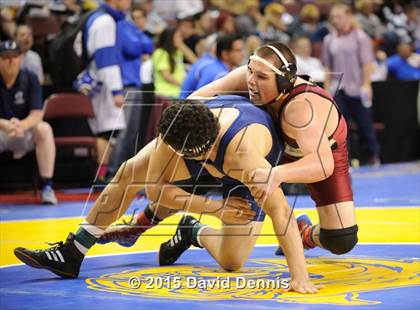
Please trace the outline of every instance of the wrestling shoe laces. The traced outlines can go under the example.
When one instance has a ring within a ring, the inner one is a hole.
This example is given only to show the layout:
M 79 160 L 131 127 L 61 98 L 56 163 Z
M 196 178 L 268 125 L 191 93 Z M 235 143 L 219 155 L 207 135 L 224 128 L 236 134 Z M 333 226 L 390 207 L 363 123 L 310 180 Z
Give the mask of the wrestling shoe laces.
M 14 253 L 17 258 L 30 267 L 41 269 L 46 269 L 64 278 L 77 278 L 79 273 L 81 264 L 83 260 L 84 256 L 77 248 L 74 243 L 75 239 L 74 234 L 70 233 L 65 242 L 46 243 L 52 246 L 51 247 L 43 250 L 30 250 L 25 248 L 19 247 L 14 250 Z

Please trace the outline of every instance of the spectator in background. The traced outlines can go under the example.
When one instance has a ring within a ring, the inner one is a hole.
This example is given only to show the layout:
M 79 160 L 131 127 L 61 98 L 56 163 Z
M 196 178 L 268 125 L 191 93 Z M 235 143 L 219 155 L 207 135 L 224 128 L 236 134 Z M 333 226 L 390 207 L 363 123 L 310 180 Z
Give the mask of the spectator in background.
M 353 120 L 357 125 L 359 136 L 368 157 L 367 164 L 376 165 L 380 163 L 379 156 L 379 147 L 373 125 L 372 113 L 370 108 L 372 100 L 372 94 L 371 77 L 374 58 L 373 49 L 371 40 L 363 30 L 359 29 L 354 26 L 354 17 L 349 6 L 342 4 L 335 4 L 330 11 L 330 21 L 334 29 L 330 34 L 325 37 L 322 49 L 322 60 L 327 72 L 334 72 L 339 74 L 326 74 L 324 87 L 332 93 L 337 95 L 334 98 L 340 109 L 340 110 L 348 121 Z
M 235 17 L 235 27 L 238 33 L 245 37 L 258 34 L 258 30 L 257 28 L 263 17 L 263 16 L 259 10 L 258 2 L 250 2 L 245 5 L 246 10 L 245 14 L 239 15 Z
M 167 22 L 159 15 L 157 9 L 153 7 L 153 0 L 144 0 L 140 1 L 139 6 L 140 7 L 146 12 L 147 20 L 143 30 L 147 33 L 149 33 L 153 35 L 157 35 L 161 33 L 167 26 Z
M 161 34 L 158 39 L 155 50 L 152 56 L 152 59 L 154 76 L 155 94 L 160 96 L 172 98 L 178 98 L 180 93 L 182 83 L 185 77 L 185 72 L 183 60 L 183 54 L 179 47 L 183 44 L 183 38 L 176 28 L 168 27 Z
M 185 40 L 186 45 L 199 57 L 203 56 L 204 51 L 205 39 L 212 31 L 214 27 L 213 26 L 213 22 L 210 11 L 206 10 L 198 13 L 193 16 L 193 20 L 194 30 L 193 34 Z
M 0 11 L 0 41 L 11 40 L 15 37 L 14 36 L 16 29 L 16 24 L 14 20 L 13 12 L 11 9 L 7 8 L 2 8 Z
M 23 54 L 22 67 L 30 70 L 34 72 L 38 78 L 40 84 L 44 84 L 44 76 L 41 58 L 37 53 L 31 50 L 33 43 L 33 35 L 32 30 L 29 26 L 25 25 L 18 25 L 16 32 L 15 39 L 19 46 Z
M 153 38 L 153 34 L 147 31 L 146 28 L 149 19 L 148 12 L 144 7 L 144 5 L 136 5 L 132 8 L 131 13 L 131 18 L 133 22 L 139 30 L 149 37 L 151 39 Z
M 283 43 L 288 43 L 290 39 L 289 35 L 286 33 L 288 26 L 284 21 L 283 15 L 287 14 L 284 6 L 278 3 L 272 3 L 267 5 L 264 11 L 264 15 L 260 22 L 258 26 L 259 31 L 262 38 L 265 42 L 272 41 L 277 41 Z
M 187 97 L 194 91 L 209 83 L 222 77 L 230 71 L 241 64 L 244 58 L 244 43 L 240 36 L 230 34 L 228 35 L 219 35 L 216 41 L 216 57 L 212 57 L 207 54 L 207 57 L 202 59 L 195 67 L 190 70 L 182 86 L 182 91 L 180 97 L 183 99 Z
M 397 54 L 392 56 L 388 58 L 387 62 L 389 75 L 393 77 L 398 80 L 405 81 L 420 81 L 420 54 L 414 52 L 412 46 L 406 43 L 400 43 L 397 48 Z
M 244 59 L 244 43 L 239 35 L 224 35 L 218 36 L 216 43 L 216 59 L 214 59 L 210 65 L 204 67 L 201 71 L 200 78 L 197 84 L 197 89 L 207 84 L 224 76 L 230 71 L 241 64 Z
M 371 81 L 374 82 L 385 81 L 387 78 L 388 73 L 387 62 L 387 54 L 382 50 L 377 47 L 376 48 L 374 65 L 371 76 Z
M 258 7 L 258 0 L 244 0 L 240 1 L 234 0 L 211 0 L 211 4 L 215 7 L 222 11 L 228 12 L 233 15 L 238 16 L 246 14 L 249 6 L 254 6 Z
M 413 44 L 414 38 L 411 33 L 409 27 L 408 18 L 404 10 L 403 4 L 399 1 L 393 1 L 383 7 L 383 14 L 389 31 L 396 34 L 398 38 L 398 42 L 408 43 L 409 44 Z M 410 11 L 411 7 L 408 8 Z
M 381 21 L 378 16 L 374 14 L 374 8 L 375 0 L 357 0 L 355 4 L 357 12 L 356 17 L 362 28 L 365 33 L 369 35 L 373 39 L 381 39 L 386 31 L 386 28 Z
M 198 89 L 197 85 L 201 77 L 201 72 L 203 68 L 211 64 L 215 60 L 216 50 L 216 46 L 217 34 L 214 34 L 206 38 L 205 43 L 205 51 L 204 55 L 197 60 L 190 68 L 182 85 L 181 89 L 180 98 L 183 99 L 189 96 L 194 90 Z
M 195 30 L 194 30 L 192 17 L 187 17 L 182 19 L 179 19 L 177 25 L 176 38 L 181 40 L 177 40 L 177 47 L 182 53 L 186 62 L 192 64 L 198 59 L 194 51 L 187 46 L 186 42 L 195 34 Z
M 125 19 L 125 12 L 128 11 L 131 5 L 131 0 L 106 0 L 95 13 L 89 16 L 84 29 L 88 58 L 92 60 L 88 65 L 86 70 L 80 74 L 80 79 L 92 80 L 97 84 L 102 86 L 97 91 L 91 94 L 95 118 L 89 119 L 89 124 L 92 131 L 97 137 L 96 149 L 97 153 L 97 161 L 99 165 L 98 178 L 100 183 L 105 177 L 111 151 L 111 142 L 115 137 L 117 132 L 125 128 L 126 124 L 125 119 L 121 112 L 121 108 L 124 102 L 123 91 L 123 82 L 121 72 L 121 48 L 117 33 L 117 22 L 121 21 Z
M 52 187 L 53 183 L 52 179 L 54 171 L 56 149 L 52 129 L 48 123 L 42 121 L 43 116 L 41 87 L 35 74 L 27 69 L 21 69 L 22 57 L 20 49 L 16 42 L 12 41 L 0 42 L 0 153 L 7 150 L 12 151 L 16 159 L 21 158 L 27 151 L 35 150 L 40 178 L 41 202 L 47 204 L 57 204 L 57 200 Z
M 221 11 L 218 16 L 216 22 L 216 29 L 218 34 L 232 34 L 236 33 L 235 22 L 234 16 L 228 12 L 224 11 Z
M 153 41 L 146 35 L 133 23 L 126 19 L 117 22 L 117 36 L 121 44 L 121 70 L 123 82 L 125 103 L 124 104 L 124 110 L 127 126 L 119 135 L 113 148 L 107 169 L 107 179 L 115 175 L 120 165 L 126 160 L 135 155 L 136 151 L 137 140 L 139 137 L 139 125 L 142 109 L 142 98 L 140 74 L 141 62 L 144 55 L 151 55 L 153 51 Z M 134 8 L 132 13 L 140 10 L 144 13 L 141 9 Z
M 154 95 L 153 74 L 153 66 L 151 58 L 147 53 L 142 55 L 140 70 L 140 78 L 142 94 L 142 104 L 140 117 L 138 131 L 140 133 L 137 139 L 137 151 L 143 148 L 146 143 L 146 133 L 148 128 L 148 124 L 154 101 L 155 101 Z M 138 5 L 133 8 L 131 12 L 131 16 L 136 26 L 152 39 L 152 35 L 146 29 L 146 25 L 148 24 L 149 16 L 143 5 Z
M 408 6 L 407 6 L 405 10 L 407 17 L 407 26 L 410 36 L 412 39 L 411 45 L 416 46 L 420 43 L 420 7 Z
M 305 74 L 310 76 L 314 82 L 323 82 L 325 78 L 325 72 L 321 62 L 318 58 L 311 57 L 311 42 L 308 36 L 301 36 L 293 40 L 292 45 L 292 49 L 295 54 L 298 74 Z
M 325 22 L 320 22 L 320 16 L 321 16 L 319 8 L 314 4 L 305 4 L 300 10 L 298 19 L 289 27 L 289 32 L 296 36 L 306 36 L 310 38 L 311 42 L 322 42 L 323 39 L 329 32 L 326 26 Z

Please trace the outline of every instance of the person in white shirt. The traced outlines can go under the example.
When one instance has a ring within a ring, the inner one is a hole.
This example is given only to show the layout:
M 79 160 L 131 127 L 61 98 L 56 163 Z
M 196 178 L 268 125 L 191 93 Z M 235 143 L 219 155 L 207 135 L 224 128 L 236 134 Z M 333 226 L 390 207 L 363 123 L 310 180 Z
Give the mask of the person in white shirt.
M 301 36 L 293 40 L 292 44 L 292 48 L 295 54 L 297 63 L 297 70 L 298 74 L 304 74 L 308 75 L 316 82 L 323 82 L 325 78 L 325 73 L 324 68 L 321 62 L 318 58 L 311 57 L 312 48 L 310 39 L 305 36 Z
M 40 84 L 42 85 L 44 81 L 44 76 L 42 64 L 42 61 L 40 57 L 36 52 L 31 50 L 33 43 L 33 34 L 32 30 L 29 26 L 22 24 L 17 27 L 15 35 L 15 39 L 19 46 L 22 52 L 23 57 L 22 62 L 22 67 L 30 70 L 35 73 L 38 78 Z

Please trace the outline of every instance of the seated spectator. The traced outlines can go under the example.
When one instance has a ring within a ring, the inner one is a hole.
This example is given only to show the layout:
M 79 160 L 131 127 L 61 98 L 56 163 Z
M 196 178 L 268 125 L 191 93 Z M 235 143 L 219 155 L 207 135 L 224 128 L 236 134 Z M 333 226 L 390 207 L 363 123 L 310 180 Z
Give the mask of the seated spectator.
M 267 5 L 264 11 L 264 15 L 259 24 L 258 27 L 261 36 L 264 41 L 278 41 L 284 43 L 288 43 L 290 39 L 289 35 L 286 32 L 288 27 L 284 21 L 283 15 L 285 15 L 286 11 L 285 7 L 278 3 L 272 3 Z
M 396 34 L 399 42 L 408 43 L 410 44 L 413 43 L 414 39 L 411 34 L 409 29 L 408 18 L 402 4 L 398 1 L 394 1 L 389 5 L 384 6 L 383 10 L 383 14 L 387 23 L 387 27 L 389 31 Z
M 182 53 L 184 57 L 185 62 L 192 64 L 198 59 L 195 53 L 186 43 L 195 33 L 192 17 L 186 17 L 178 20 L 177 26 L 176 37 L 180 36 L 178 37 L 181 39 L 177 41 L 177 47 Z
M 296 57 L 297 70 L 298 74 L 303 74 L 308 75 L 316 82 L 323 82 L 325 78 L 325 72 L 321 62 L 318 58 L 311 57 L 311 43 L 309 37 L 302 36 L 293 40 L 292 47 Z
M 232 34 L 236 33 L 235 22 L 234 16 L 231 14 L 227 12 L 223 11 L 221 11 L 216 21 L 216 29 L 218 34 Z
M 25 25 L 18 25 L 16 32 L 15 39 L 21 50 L 23 54 L 22 67 L 30 70 L 36 74 L 41 85 L 44 83 L 44 76 L 41 58 L 37 53 L 31 50 L 33 43 L 33 35 L 32 30 L 29 26 Z
M 0 41 L 11 40 L 13 39 L 13 36 L 16 30 L 16 24 L 14 20 L 14 15 L 12 10 L 8 8 L 2 8 L 0 11 Z
M 308 36 L 312 42 L 322 42 L 323 38 L 328 34 L 328 30 L 325 22 L 320 22 L 320 18 L 321 14 L 319 9 L 316 5 L 312 4 L 305 4 L 300 10 L 298 19 L 289 27 L 289 32 L 296 36 Z
M 238 16 L 243 15 L 247 13 L 247 9 L 249 6 L 253 6 L 258 7 L 258 0 L 244 0 L 240 1 L 236 0 L 211 0 L 211 4 L 219 10 L 229 12 L 230 14 Z
M 40 178 L 41 202 L 47 204 L 56 204 L 57 200 L 52 187 L 52 178 L 54 170 L 55 158 L 56 151 L 52 129 L 48 123 L 42 121 L 43 114 L 42 109 L 42 101 L 41 88 L 38 79 L 34 73 L 26 69 L 21 69 L 22 57 L 20 49 L 16 42 L 12 41 L 5 41 L 0 44 L 0 153 L 7 150 L 13 152 L 16 159 L 20 158 L 27 152 L 35 149 Z
M 257 28 L 259 24 L 263 17 L 258 7 L 258 3 L 248 3 L 246 7 L 246 14 L 239 15 L 235 19 L 235 26 L 238 33 L 245 37 L 258 34 L 258 30 Z
M 420 54 L 413 52 L 412 46 L 406 43 L 400 43 L 397 48 L 397 54 L 392 56 L 388 58 L 387 62 L 388 66 L 388 74 L 398 80 L 405 81 L 416 81 L 420 80 Z
M 152 56 L 152 60 L 154 73 L 154 82 L 156 95 L 173 98 L 178 98 L 180 93 L 182 83 L 185 76 L 185 72 L 183 60 L 183 53 L 178 47 L 184 43 L 181 35 L 175 28 L 169 27 L 164 30 L 157 41 L 156 48 Z
M 244 56 L 243 49 L 244 51 L 244 43 L 238 35 L 222 35 L 217 38 L 216 47 L 216 57 L 208 54 L 193 65 L 187 76 L 187 77 L 182 86 L 182 90 L 180 98 L 186 98 L 194 91 L 209 83 L 222 77 L 237 66 L 242 63 Z
M 205 38 L 212 32 L 213 28 L 213 22 L 210 11 L 206 10 L 193 15 L 194 33 L 190 37 L 185 40 L 185 42 L 190 49 L 199 57 L 203 56 L 203 45 L 205 45 Z
M 181 99 L 187 98 L 194 90 L 198 89 L 197 84 L 200 79 L 201 75 L 201 70 L 205 67 L 212 63 L 215 59 L 216 49 L 216 44 L 217 34 L 209 36 L 206 40 L 205 52 L 203 56 L 198 59 L 190 68 L 183 83 L 182 84 L 180 96 Z
M 415 46 L 420 43 L 420 7 L 408 6 L 407 6 L 405 10 L 407 17 L 407 28 L 409 32 L 410 36 L 412 40 L 412 44 Z
M 167 26 L 167 22 L 160 16 L 158 10 L 153 4 L 153 0 L 144 0 L 138 5 L 146 12 L 147 20 L 143 30 L 148 33 L 149 33 L 153 35 L 157 35 L 161 33 Z
M 222 35 L 217 38 L 216 47 L 216 57 L 210 65 L 206 66 L 201 70 L 201 74 L 197 84 L 197 89 L 211 82 L 224 76 L 230 71 L 241 64 L 242 64 L 244 57 L 244 43 L 239 35 Z
M 373 82 L 385 81 L 387 78 L 388 73 L 387 62 L 387 55 L 383 50 L 377 49 L 375 53 L 375 59 L 373 65 L 374 65 L 372 69 L 371 80 Z
M 363 30 L 373 39 L 377 39 L 382 38 L 386 31 L 386 27 L 382 23 L 378 16 L 374 14 L 374 0 L 357 0 L 356 3 L 357 14 L 355 15 L 357 20 L 360 24 Z

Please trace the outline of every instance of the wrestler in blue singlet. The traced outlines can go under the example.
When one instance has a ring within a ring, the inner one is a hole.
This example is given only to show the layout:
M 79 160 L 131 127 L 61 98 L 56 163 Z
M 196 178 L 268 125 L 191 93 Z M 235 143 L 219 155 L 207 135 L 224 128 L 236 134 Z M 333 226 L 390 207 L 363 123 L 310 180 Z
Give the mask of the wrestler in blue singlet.
M 216 158 L 214 162 L 208 159 L 205 161 L 200 161 L 189 159 L 184 159 L 187 167 L 193 179 L 173 183 L 181 187 L 194 185 L 194 193 L 197 194 L 196 187 L 212 185 L 213 186 L 222 188 L 223 198 L 230 196 L 240 197 L 247 200 L 256 214 L 254 221 L 263 221 L 265 217 L 265 213 L 260 208 L 249 191 L 248 187 L 239 181 L 229 177 L 223 169 L 224 159 L 228 145 L 238 132 L 247 127 L 253 124 L 260 124 L 266 127 L 270 131 L 272 138 L 272 147 L 270 153 L 264 158 L 273 166 L 277 166 L 280 161 L 283 149 L 283 143 L 281 143 L 277 133 L 276 126 L 269 114 L 264 110 L 250 103 L 249 100 L 241 96 L 231 95 L 224 95 L 210 100 L 204 103 L 211 109 L 235 108 L 239 111 L 239 115 L 224 134 L 221 139 L 217 153 Z M 203 166 L 204 163 L 212 165 L 221 173 L 225 175 L 222 179 L 217 179 L 211 176 L 209 172 Z

